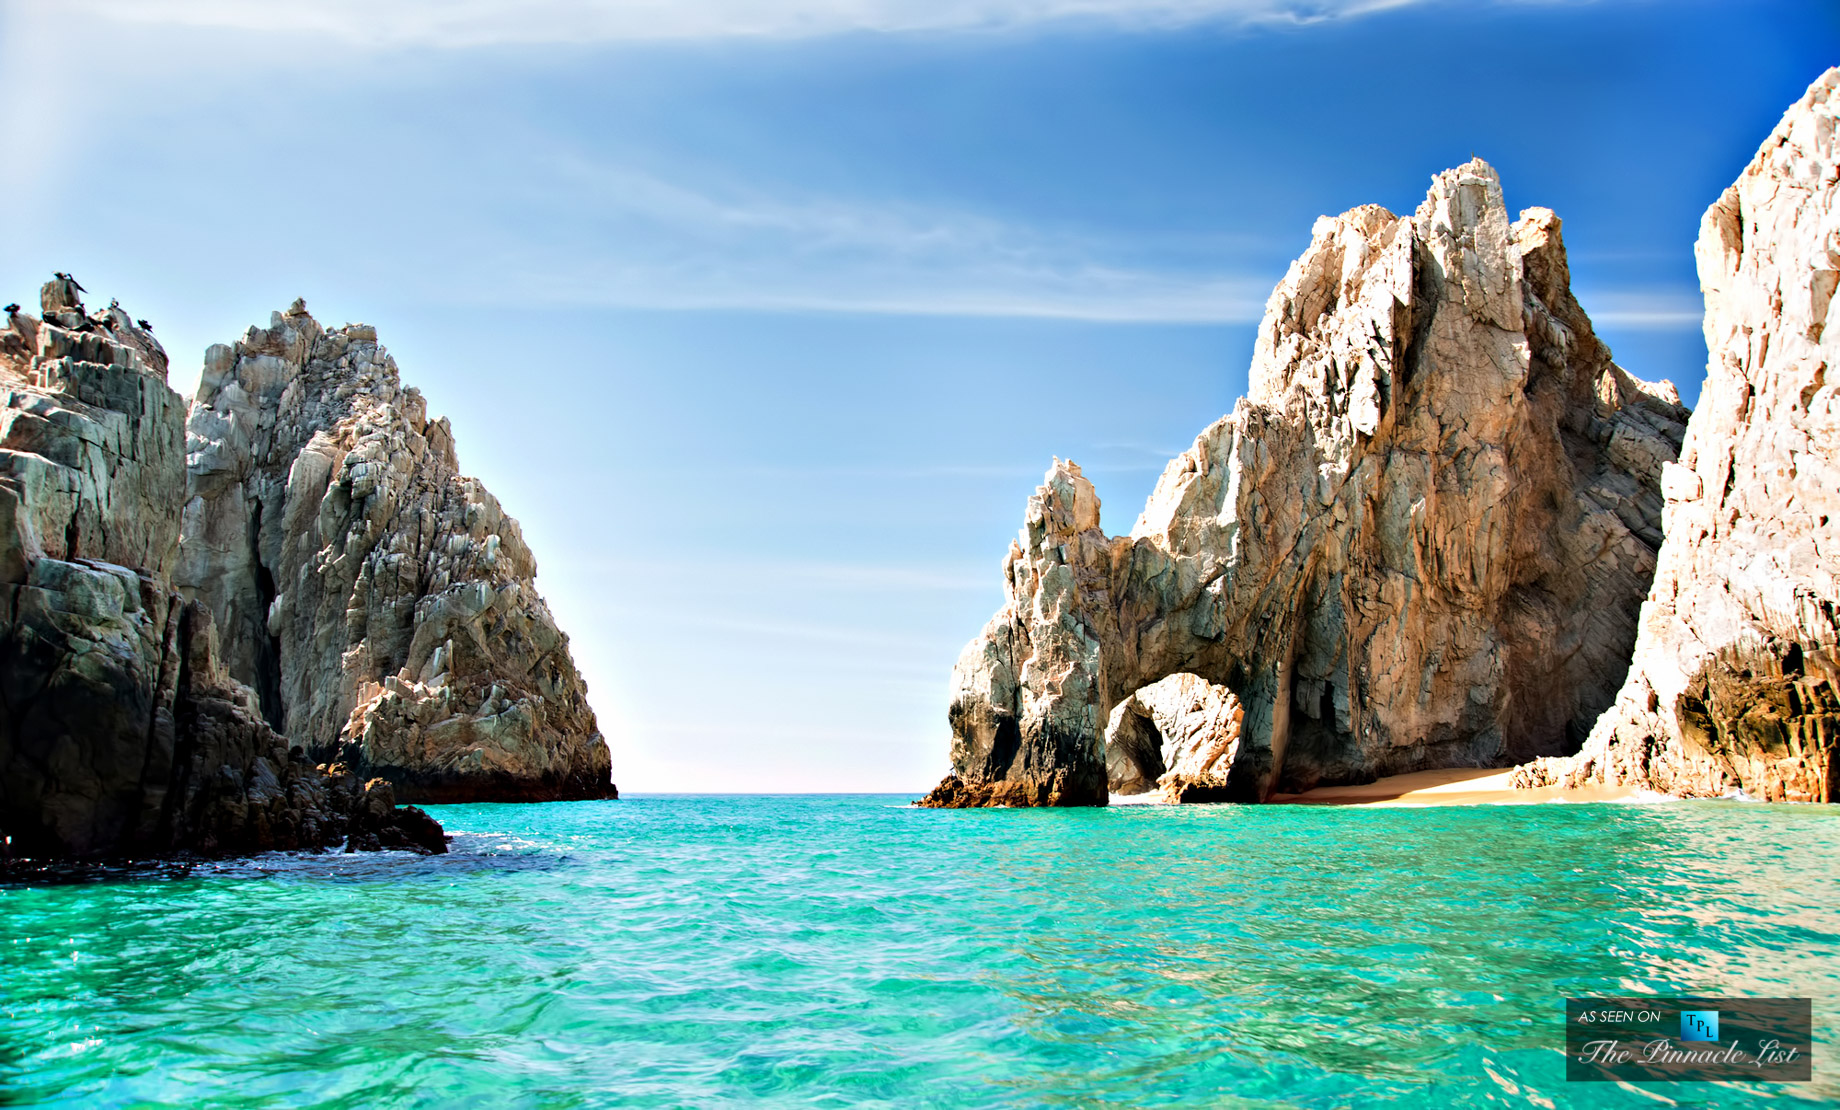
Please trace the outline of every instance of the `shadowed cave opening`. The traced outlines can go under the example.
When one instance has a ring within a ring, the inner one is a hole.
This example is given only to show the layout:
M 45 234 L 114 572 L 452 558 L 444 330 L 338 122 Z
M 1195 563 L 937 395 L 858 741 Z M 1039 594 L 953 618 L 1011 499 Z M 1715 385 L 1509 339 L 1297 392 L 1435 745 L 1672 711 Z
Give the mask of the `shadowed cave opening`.
M 1145 793 L 1156 789 L 1159 778 L 1168 770 L 1163 754 L 1165 739 L 1152 716 L 1134 696 L 1129 699 L 1116 727 L 1108 732 L 1106 750 L 1108 790 L 1112 793 L 1130 795 Z

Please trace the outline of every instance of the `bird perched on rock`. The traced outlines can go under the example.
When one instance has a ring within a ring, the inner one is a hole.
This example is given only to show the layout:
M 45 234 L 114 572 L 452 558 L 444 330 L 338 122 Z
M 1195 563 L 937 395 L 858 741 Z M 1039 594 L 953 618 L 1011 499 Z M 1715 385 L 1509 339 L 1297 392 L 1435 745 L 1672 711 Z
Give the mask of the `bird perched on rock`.
M 153 327 L 149 321 L 145 319 L 137 319 L 136 323 L 139 328 L 150 333 L 153 331 Z
M 18 303 L 13 303 L 5 306 L 4 311 L 10 317 L 18 314 L 21 307 Z

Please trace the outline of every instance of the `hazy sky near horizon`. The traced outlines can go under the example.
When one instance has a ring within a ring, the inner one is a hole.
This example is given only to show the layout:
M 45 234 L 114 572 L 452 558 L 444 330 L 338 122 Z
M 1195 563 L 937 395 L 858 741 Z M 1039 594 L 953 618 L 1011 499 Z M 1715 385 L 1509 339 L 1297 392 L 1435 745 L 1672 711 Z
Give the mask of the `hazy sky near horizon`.
M 1001 603 L 1000 561 L 1051 455 L 1075 458 L 1095 480 L 1109 531 L 1127 531 L 1163 464 L 1240 396 L 1263 301 L 1320 216 L 1372 201 L 1408 213 L 1437 171 L 1479 154 L 1500 170 L 1511 209 L 1544 204 L 1563 217 L 1578 296 L 1626 369 L 1696 396 L 1705 358 L 1691 248 L 1700 217 L 1808 83 L 1840 58 L 1840 11 L 1830 2 L 1462 2 L 1395 0 L 548 0 L 525 4 L 428 0 L 0 0 L 0 115 L 7 137 L 0 299 L 29 302 L 54 268 L 153 322 L 172 355 L 174 388 L 192 390 L 203 353 L 301 295 L 323 323 L 372 322 L 404 372 L 454 424 L 462 462 L 519 518 L 542 566 L 538 584 L 572 639 L 624 791 L 926 790 L 947 769 L 946 697 L 952 661 Z

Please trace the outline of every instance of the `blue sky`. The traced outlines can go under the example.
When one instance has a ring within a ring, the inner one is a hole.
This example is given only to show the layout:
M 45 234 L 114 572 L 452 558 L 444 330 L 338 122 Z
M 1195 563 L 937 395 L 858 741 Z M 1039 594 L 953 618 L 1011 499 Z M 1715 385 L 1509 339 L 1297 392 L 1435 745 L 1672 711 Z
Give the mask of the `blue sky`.
M 1259 0 L 623 0 L 523 3 L 325 0 L 0 0 L 0 117 L 8 121 L 0 295 L 27 302 L 54 268 L 152 320 L 174 356 L 173 385 L 189 392 L 203 351 L 301 295 L 325 323 L 373 322 L 405 373 L 455 425 L 462 460 L 519 518 L 542 563 L 539 584 L 572 638 L 625 790 L 923 790 L 946 769 L 946 681 L 956 653 L 1000 604 L 999 562 L 1051 455 L 1076 458 L 1098 485 L 1108 530 L 1126 531 L 1164 463 L 1243 391 L 1256 317 L 1317 216 L 1373 201 L 1410 212 L 1434 173 L 1478 153 L 1498 166 L 1512 208 L 1545 204 L 1563 217 L 1578 295 L 1627 369 L 1696 394 L 1705 356 L 1691 249 L 1700 214 L 1744 165 L 1784 109 L 1840 52 L 1840 17 L 1829 2 L 1416 3 Z

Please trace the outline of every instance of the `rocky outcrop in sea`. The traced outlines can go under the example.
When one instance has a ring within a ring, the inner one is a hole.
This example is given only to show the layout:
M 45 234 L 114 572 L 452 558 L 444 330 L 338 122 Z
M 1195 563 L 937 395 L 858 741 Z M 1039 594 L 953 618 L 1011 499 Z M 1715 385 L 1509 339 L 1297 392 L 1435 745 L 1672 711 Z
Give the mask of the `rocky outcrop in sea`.
M 563 636 L 534 587 L 535 562 L 515 523 L 479 482 L 459 474 L 450 427 L 427 412 L 364 324 L 326 331 L 298 303 L 234 345 L 212 347 L 191 409 L 166 383 L 168 358 L 148 326 L 117 307 L 87 313 L 74 280 L 59 274 L 42 292 L 43 319 L 9 308 L 0 338 L 0 826 L 7 856 L 83 858 L 321 848 L 446 850 L 439 824 L 397 801 L 533 800 L 615 797 L 607 752 Z
M 519 801 L 615 797 L 608 755 L 564 636 L 534 586 L 536 563 L 516 523 L 478 480 L 460 475 L 449 423 L 428 416 L 422 394 L 401 384 L 396 365 L 366 324 L 324 329 L 298 302 L 231 345 L 212 346 L 187 425 L 186 504 L 173 575 L 181 590 L 203 603 L 218 620 L 230 673 L 256 690 L 262 716 L 316 759 L 343 761 L 364 776 L 388 779 L 401 799 L 430 802 Z
M 400 810 L 345 767 L 320 767 L 261 718 L 255 694 L 222 668 L 212 614 L 173 586 L 185 486 L 184 401 L 166 383 L 168 358 L 148 325 L 118 308 L 86 312 L 75 280 L 59 274 L 41 290 L 41 319 L 10 305 L 0 325 L 0 678 L 0 857 L 89 857 L 186 853 L 224 854 L 334 846 L 358 833 L 432 853 L 446 850 L 440 827 L 417 809 Z
M 1057 460 L 1028 505 L 1023 532 L 1004 562 L 1005 606 L 961 655 L 953 675 L 951 773 L 922 805 L 1103 805 L 1111 782 L 1146 783 L 1156 760 L 1108 756 L 1107 736 L 1162 760 L 1193 754 L 1194 782 L 1164 784 L 1183 797 L 1242 800 L 1428 768 L 1497 765 L 1576 750 L 1621 687 L 1662 537 L 1662 469 L 1675 461 L 1688 415 L 1670 385 L 1640 382 L 1616 365 L 1572 294 L 1558 217 L 1535 207 L 1510 220 L 1495 170 L 1478 160 L 1441 174 L 1411 217 L 1369 205 L 1317 222 L 1310 245 L 1273 293 L 1258 334 L 1247 397 L 1168 466 L 1130 536 L 1109 537 L 1099 528 L 1099 498 L 1076 464 Z M 1210 697 L 1217 733 L 1171 744 L 1159 683 L 1183 674 Z
M 1705 213 L 1695 253 L 1706 302 L 1707 378 L 1678 463 L 1664 467 L 1666 541 L 1641 618 L 1632 667 L 1613 708 L 1598 721 L 1582 751 L 1572 758 L 1540 760 L 1516 770 L 1517 785 L 1634 784 L 1678 795 L 1717 796 L 1738 790 L 1763 800 L 1840 801 L 1840 422 L 1840 322 L 1833 314 L 1840 276 L 1840 67 L 1826 72 L 1788 112 L 1738 179 Z

